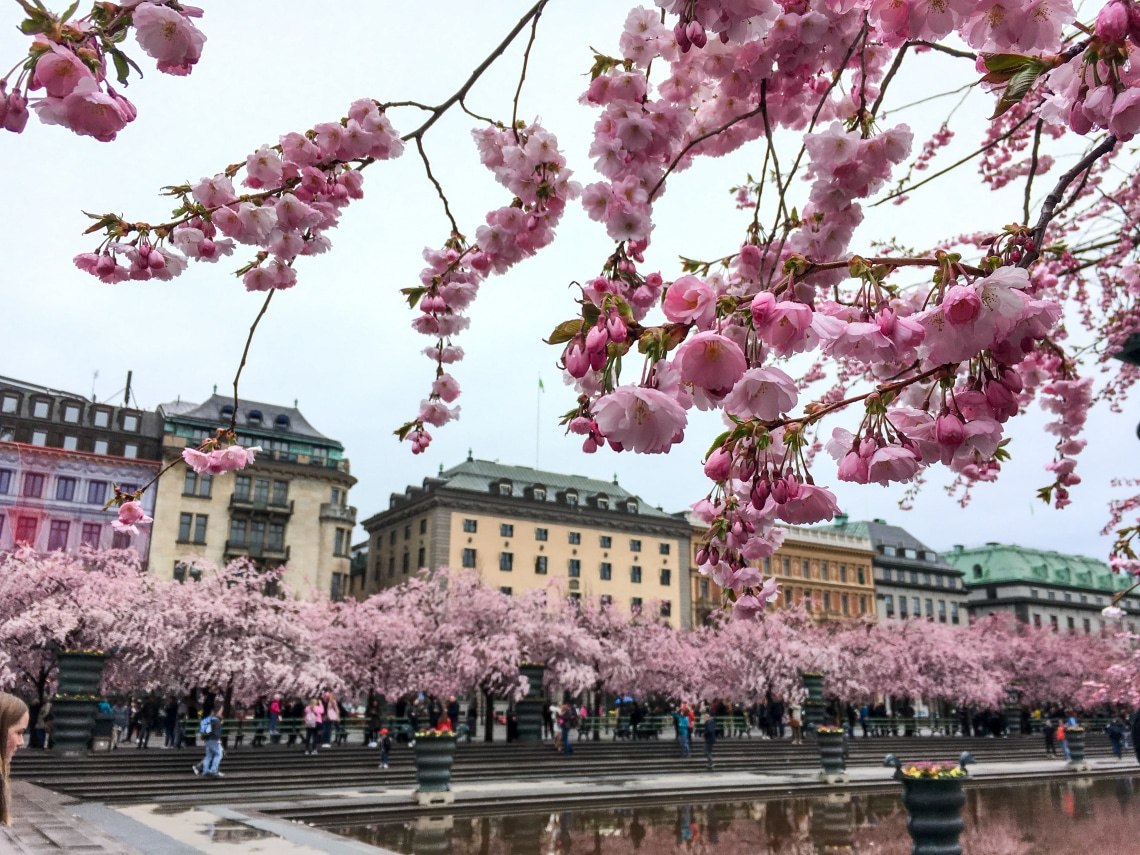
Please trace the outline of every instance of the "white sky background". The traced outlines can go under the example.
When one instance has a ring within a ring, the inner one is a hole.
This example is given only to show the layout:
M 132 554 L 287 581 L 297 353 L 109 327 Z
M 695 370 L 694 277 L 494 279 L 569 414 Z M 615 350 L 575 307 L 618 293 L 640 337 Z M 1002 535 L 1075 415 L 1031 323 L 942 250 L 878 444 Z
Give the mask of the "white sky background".
M 176 281 L 104 285 L 73 267 L 71 256 L 94 247 L 81 211 L 122 213 L 128 220 L 162 221 L 173 206 L 156 190 L 214 173 L 283 133 L 340 117 L 357 97 L 437 103 L 451 94 L 529 7 L 530 0 L 479 5 L 439 0 L 426 16 L 416 4 L 345 2 L 302 2 L 207 1 L 200 25 L 208 38 L 202 61 L 189 79 L 160 75 L 131 37 L 125 46 L 147 74 L 125 90 L 140 112 L 114 143 L 104 144 L 31 120 L 24 135 L 0 134 L 0 374 L 83 393 L 109 398 L 133 369 L 136 400 L 147 409 L 178 397 L 200 403 L 217 387 L 227 394 L 251 322 L 265 295 L 247 293 L 231 272 L 247 260 L 242 248 L 216 265 L 195 264 Z M 556 416 L 575 405 L 555 365 L 560 351 L 539 341 L 574 311 L 569 283 L 596 275 L 613 244 L 574 202 L 552 247 L 483 286 L 468 331 L 458 338 L 468 357 L 452 369 L 463 389 L 461 420 L 437 430 L 429 452 L 415 457 L 391 432 L 414 415 L 432 380 L 433 364 L 419 352 L 430 340 L 414 333 L 399 288 L 417 285 L 423 246 L 439 246 L 448 235 L 447 220 L 413 149 L 400 160 L 366 170 L 365 197 L 345 210 L 329 254 L 299 261 L 299 286 L 276 296 L 257 333 L 242 380 L 243 398 L 298 406 L 318 430 L 343 442 L 359 483 L 350 497 L 361 519 L 387 508 L 389 494 L 464 459 L 470 447 L 478 458 L 523 465 L 541 468 L 618 481 L 651 504 L 680 511 L 709 489 L 699 465 L 719 422 L 693 410 L 686 442 L 667 456 L 583 455 L 578 438 L 564 436 Z M 1106 558 L 1110 538 L 1100 537 L 1111 478 L 1133 475 L 1138 407 L 1119 415 L 1095 411 L 1072 507 L 1059 513 L 1035 499 L 1053 444 L 1038 410 L 1007 425 L 1013 459 L 997 484 L 978 486 L 973 503 L 963 511 L 940 490 L 947 473 L 936 467 L 913 512 L 897 509 L 904 489 L 837 483 L 831 458 L 821 455 L 815 479 L 832 487 L 853 519 L 885 517 L 937 549 L 1001 540 Z M 602 0 L 553 0 L 542 19 L 520 105 L 520 118 L 539 119 L 557 135 L 578 181 L 596 181 L 587 153 L 596 112 L 577 103 L 593 58 L 589 46 L 614 55 L 627 4 Z M 710 259 L 736 251 L 749 217 L 733 208 L 728 188 L 762 169 L 763 142 L 755 142 L 733 157 L 704 162 L 672 178 L 661 202 L 645 272 L 658 267 L 668 281 L 679 275 L 677 255 Z M 871 255 L 870 239 L 891 236 L 921 249 L 950 234 L 1021 220 L 1021 190 L 997 194 L 977 189 L 976 169 L 968 167 L 915 193 L 910 204 L 869 210 L 852 250 Z M 510 200 L 477 159 L 469 134 L 474 121 L 454 110 L 427 135 L 426 147 L 463 231 L 472 237 L 485 212 Z M 939 56 L 908 63 L 885 103 L 897 105 L 974 78 L 969 63 Z M 521 38 L 475 88 L 467 103 L 475 112 L 508 122 L 525 39 Z M 976 147 L 994 99 L 978 91 L 956 115 L 958 136 L 936 168 Z M 957 96 L 887 118 L 912 124 L 917 153 Z M 13 3 L 0 7 L 0 64 L 5 70 L 26 50 Z M 420 114 L 410 110 L 390 114 L 401 133 L 419 125 Z M 1040 183 L 1039 199 L 1064 168 L 1057 168 Z M 537 420 L 539 374 L 547 386 Z M 854 427 L 858 412 L 829 423 Z

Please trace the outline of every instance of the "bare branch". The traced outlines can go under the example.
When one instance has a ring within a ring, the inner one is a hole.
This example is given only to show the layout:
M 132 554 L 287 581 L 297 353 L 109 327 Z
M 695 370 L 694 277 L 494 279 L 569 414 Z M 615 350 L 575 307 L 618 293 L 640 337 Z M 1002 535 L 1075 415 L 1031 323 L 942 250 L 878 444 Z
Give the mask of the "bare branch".
M 458 234 L 459 230 L 442 187 L 438 180 L 434 176 L 420 136 L 416 136 L 415 139 L 416 146 L 424 165 L 427 176 L 435 188 L 443 204 L 446 215 L 451 225 L 452 234 Z
M 1028 177 L 1025 188 L 1023 210 L 1023 222 L 1028 225 L 1030 213 L 1031 192 L 1036 169 L 1038 164 L 1040 143 L 1043 126 L 1043 120 L 1039 119 L 1036 124 L 1030 165 Z
M 231 418 L 230 430 L 235 431 L 239 403 L 238 392 L 238 387 L 241 374 L 245 366 L 253 337 L 260 321 L 266 312 L 276 290 L 271 288 L 259 312 L 251 326 L 238 368 L 233 381 L 234 397 L 234 411 Z
M 547 0 L 543 0 L 538 6 L 531 23 L 531 32 L 524 53 L 523 62 L 518 84 L 513 101 L 513 106 L 511 127 L 517 143 L 519 140 L 517 128 L 518 120 L 518 104 L 526 74 L 530 53 L 536 37 L 538 23 L 544 6 Z

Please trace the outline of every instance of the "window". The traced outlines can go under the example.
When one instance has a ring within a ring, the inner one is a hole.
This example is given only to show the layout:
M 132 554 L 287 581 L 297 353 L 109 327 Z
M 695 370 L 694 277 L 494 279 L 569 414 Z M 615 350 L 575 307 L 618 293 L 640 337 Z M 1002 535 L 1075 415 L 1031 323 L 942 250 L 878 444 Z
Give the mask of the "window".
M 271 523 L 268 527 L 268 535 L 266 547 L 269 551 L 280 552 L 284 551 L 284 525 L 279 523 Z
M 548 530 L 545 528 L 536 528 L 535 533 L 535 537 L 536 541 L 547 541 L 548 537 Z
M 235 479 L 234 498 L 236 501 L 249 502 L 251 490 L 252 480 L 250 476 L 238 475 Z
M 404 525 L 403 536 L 404 540 L 409 540 L 411 536 L 411 525 Z
M 110 426 L 110 413 L 108 410 L 98 409 L 93 412 L 93 423 L 95 427 L 106 428 Z
M 671 617 L 671 601 L 666 600 L 661 602 L 660 607 L 660 616 L 667 618 Z
M 50 524 L 48 546 L 49 551 L 65 550 L 67 547 L 70 523 L 64 520 L 53 520 Z
M 792 606 L 794 599 L 794 589 L 785 586 L 784 591 L 784 605 L 788 607 Z
M 84 522 L 83 527 L 80 531 L 80 536 L 79 540 L 81 546 L 89 546 L 93 549 L 99 549 L 99 536 L 103 533 L 103 529 L 98 522 Z
M 178 538 L 178 542 L 182 543 L 186 543 L 190 541 L 191 530 L 193 523 L 193 514 L 189 513 L 180 513 L 180 522 Z
M 397 537 L 397 534 L 395 528 L 389 532 L 389 545 L 395 545 Z
M 498 486 L 498 491 L 499 495 L 504 496 L 508 496 L 512 495 L 512 485 L 508 482 L 506 483 L 500 483 Z
M 905 596 L 899 596 L 899 614 L 900 618 L 904 619 L 908 617 L 908 598 Z
M 11 395 L 4 395 L 0 400 L 0 412 L 7 413 L 13 413 L 17 412 L 19 400 L 18 397 Z
M 938 587 L 945 587 L 945 577 L 940 574 L 935 576 L 935 580 Z
M 477 520 L 468 518 L 463 519 L 463 531 L 467 533 L 477 533 Z
M 612 540 L 611 536 L 600 536 L 600 547 L 606 549 L 611 548 L 612 544 Z
M 909 575 L 910 577 L 910 583 L 916 585 L 918 584 L 918 576 L 917 571 L 911 571 Z
M 631 568 L 630 578 L 632 583 L 641 583 L 642 579 L 642 568 L 637 565 L 633 565 Z
M 410 556 L 408 552 L 404 552 L 401 559 L 401 568 L 402 574 L 407 575 L 409 572 L 410 560 Z M 473 554 L 471 555 L 472 567 L 474 563 L 474 550 L 469 550 Z M 466 554 L 467 550 L 465 550 L 464 557 L 466 561 Z M 468 566 L 465 563 L 464 566 Z
M 599 603 L 603 608 L 612 606 L 613 599 L 612 595 L 606 594 L 602 594 L 599 598 Z
M 947 621 L 947 609 L 945 600 L 938 600 L 938 618 L 939 622 L 946 623 Z
M 568 576 L 571 578 L 578 578 L 581 574 L 581 564 L 579 559 L 571 558 L 568 563 Z
M 421 568 L 426 566 L 426 553 L 424 547 L 419 547 L 417 553 L 417 566 L 421 567 Z
M 237 547 L 244 547 L 247 543 L 247 521 L 238 519 L 231 520 L 229 537 L 230 545 Z
M 865 584 L 865 568 L 861 566 L 857 568 L 857 581 L 859 585 Z
M 34 430 L 32 434 L 32 442 L 31 444 L 39 446 L 47 446 L 47 432 L 42 430 Z
M 499 567 L 500 571 L 508 572 L 513 570 L 513 553 L 507 552 L 501 552 L 500 555 Z
M 1051 627 L 1054 632 L 1058 630 L 1059 626 L 1058 616 L 1054 615 L 1050 617 Z
M 4 470 L 0 470 L 0 494 L 6 494 L 10 492 L 13 474 L 14 474 L 12 470 L 2 469 Z
M 95 454 L 107 455 L 109 448 L 108 442 L 105 440 L 100 440 L 96 439 L 94 443 L 93 450 Z
M 78 438 L 75 436 L 63 436 L 63 449 L 69 451 L 74 451 L 78 450 Z
M 107 482 L 103 481 L 92 481 L 88 483 L 87 499 L 87 503 L 103 505 L 106 500 Z
M 509 538 L 513 536 L 513 524 L 500 524 L 500 536 Z
M 1033 613 L 1033 625 L 1038 628 L 1040 628 L 1042 624 L 1041 617 L 1040 613 Z
M 287 505 L 288 489 L 288 482 L 281 480 L 274 480 L 271 499 L 272 506 L 282 507 Z
M 265 478 L 255 478 L 253 482 L 253 502 L 264 507 L 268 504 L 270 485 L 269 479 Z
M 1067 617 L 1067 627 L 1069 634 L 1075 634 L 1075 622 L 1074 618 L 1070 616 L 1071 617 Z
M 334 555 L 339 556 L 344 554 L 345 540 L 343 529 L 338 528 L 335 530 L 334 541 Z
M 545 489 L 537 487 L 533 489 L 533 499 L 537 501 L 545 501 L 546 497 L 546 493 Z
M 893 595 L 887 594 L 883 597 L 884 603 L 884 608 L 886 617 L 890 618 L 894 617 L 894 599 Z
M 579 545 L 581 542 L 581 537 L 580 532 L 571 531 L 568 536 L 568 540 L 569 544 L 574 545 Z
M 928 587 L 932 586 L 931 573 L 923 573 L 923 584 Z
M 844 584 L 847 580 L 847 572 L 846 565 L 841 563 L 838 567 L 839 577 L 839 581 Z
M 500 593 L 509 596 L 512 594 L 512 587 L 508 586 L 501 586 L 499 589 Z
M 850 613 L 849 608 L 849 596 L 845 593 L 841 595 L 841 610 L 844 615 L 848 615 Z
M 636 613 L 641 611 L 642 605 L 642 597 L 632 597 L 631 600 L 631 612 Z
M 820 572 L 821 574 L 820 578 L 825 581 L 829 580 L 830 571 L 829 567 L 829 563 L 826 561 L 820 561 Z
M 666 555 L 666 556 L 670 554 L 670 543 L 659 543 L 659 554 L 662 555 Z
M 208 516 L 199 514 L 195 518 L 194 544 L 206 544 L 206 535 Z
M 426 534 L 427 530 L 427 518 L 420 518 L 419 525 L 419 532 L 421 535 Z
M 1088 599 L 1087 595 L 1081 593 L 1080 597 L 1080 601 L 1083 605 L 1088 603 Z
M 1055 600 L 1056 598 L 1056 592 L 1054 591 L 1048 591 L 1047 594 L 1047 598 L 1050 600 Z
M 829 591 L 824 591 L 822 600 L 823 610 L 827 612 L 831 611 L 831 595 Z
M 1085 634 L 1089 634 L 1091 631 L 1091 626 L 1090 619 L 1084 617 L 1083 622 L 1083 630 Z
M 951 624 L 959 624 L 959 604 L 956 602 L 952 602 L 950 608 L 951 606 Z
M 608 509 L 609 505 L 608 498 L 602 497 L 597 497 L 597 505 L 598 509 Z
M 1066 602 L 1070 602 L 1072 601 L 1072 597 L 1071 593 L 1065 591 L 1064 596 L 1064 601 Z
M 920 601 L 918 597 L 912 597 L 912 610 L 913 614 L 917 617 L 921 614 L 920 605 Z
M 535 560 L 535 573 L 539 575 L 547 575 L 547 556 L 537 556 Z
M 699 594 L 698 597 L 701 600 L 707 600 L 710 595 L 709 579 L 700 579 L 698 587 Z
M 641 552 L 641 541 L 638 539 L 630 539 L 630 552 Z
M 123 430 L 130 432 L 137 432 L 139 428 L 139 416 L 132 414 L 124 414 L 123 419 Z
M 462 566 L 466 568 L 474 568 L 476 565 L 476 549 L 464 548 L 462 555 Z M 407 560 L 407 553 L 405 553 L 405 563 Z
M 803 559 L 801 562 L 801 570 L 803 578 L 807 579 L 811 578 L 810 569 L 810 563 L 808 559 Z
M 76 479 L 72 477 L 64 477 L 62 476 L 57 478 L 55 499 L 59 501 L 73 501 L 76 487 Z
M 575 507 L 578 505 L 578 497 L 577 493 L 572 491 L 568 491 L 565 495 L 565 501 L 568 506 Z
M 36 537 L 38 525 L 37 519 L 33 517 L 19 517 L 17 521 L 15 536 L 15 542 L 19 543 L 34 544 Z
M 46 478 L 45 475 L 37 473 L 26 473 L 24 481 L 24 486 L 22 495 L 27 498 L 42 498 Z
M 125 549 L 131 547 L 131 537 L 127 532 L 115 531 L 112 538 L 112 549 Z
M 1039 598 L 1039 590 L 1035 588 L 1030 588 L 1030 598 Z
M 395 573 L 395 555 L 389 556 L 388 567 L 388 577 L 394 577 Z
M 667 568 L 662 568 L 659 573 L 659 581 L 662 586 L 669 586 L 671 583 L 671 570 Z
M 612 580 L 612 565 L 608 562 L 602 562 L 600 565 L 600 580 Z
M 50 412 L 50 402 L 46 401 L 38 400 L 33 402 L 33 417 L 44 419 L 49 418 Z

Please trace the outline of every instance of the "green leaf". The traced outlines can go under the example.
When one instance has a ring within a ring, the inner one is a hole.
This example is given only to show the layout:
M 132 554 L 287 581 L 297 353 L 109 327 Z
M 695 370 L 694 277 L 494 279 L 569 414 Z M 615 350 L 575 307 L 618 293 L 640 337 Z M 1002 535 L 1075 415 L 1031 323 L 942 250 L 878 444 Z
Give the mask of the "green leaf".
M 705 458 L 706 459 L 718 448 L 722 446 L 727 438 L 729 437 L 730 433 L 729 431 L 725 431 L 718 436 L 713 442 L 706 453 Z
M 581 319 L 573 319 L 559 324 L 545 341 L 545 343 L 552 345 L 562 344 L 572 340 L 576 336 L 580 334 L 582 330 L 583 322 Z
M 1033 59 L 1027 62 L 1024 67 L 1011 76 L 1004 92 L 996 105 L 994 114 L 989 118 L 994 119 L 1000 116 L 1022 100 L 1042 73 L 1051 67 L 1039 60 Z
M 128 85 L 129 69 L 126 58 L 121 52 L 116 49 L 111 49 L 110 51 L 116 71 L 117 79 L 124 87 Z
M 414 309 L 427 291 L 425 287 L 418 287 L 401 288 L 401 292 L 405 297 L 409 307 Z
M 1014 54 L 993 54 L 984 56 L 984 61 L 987 71 L 1003 73 L 1004 72 L 1015 72 L 1019 70 L 1027 63 L 1033 61 L 1033 58 Z
M 60 19 L 61 22 L 67 22 L 76 10 L 79 4 L 79 0 L 75 0 L 75 2 L 65 10 Z

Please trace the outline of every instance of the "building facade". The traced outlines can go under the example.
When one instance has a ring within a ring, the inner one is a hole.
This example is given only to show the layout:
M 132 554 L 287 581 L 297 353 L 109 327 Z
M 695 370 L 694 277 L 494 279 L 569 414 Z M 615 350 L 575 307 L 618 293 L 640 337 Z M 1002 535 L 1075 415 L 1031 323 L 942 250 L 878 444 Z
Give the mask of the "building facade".
M 362 522 L 368 534 L 366 567 L 358 597 L 404 582 L 420 568 L 461 567 L 477 570 L 486 583 L 512 595 L 556 583 L 575 598 L 603 597 L 630 611 L 649 607 L 653 602 L 661 617 L 676 627 L 689 626 L 689 525 L 686 520 L 654 508 L 614 483 L 469 458 L 463 463 L 391 497 L 389 508 Z
M 874 555 L 869 538 L 833 531 L 825 527 L 806 527 L 786 526 L 783 544 L 769 557 L 762 560 L 760 566 L 765 578 L 774 576 L 780 584 L 778 607 L 804 606 L 818 620 L 875 617 L 875 592 L 872 565 Z M 711 578 L 697 571 L 694 551 L 693 572 L 693 625 L 706 622 L 711 613 L 722 608 L 723 593 Z M 698 524 L 693 537 L 694 550 L 699 549 L 704 540 L 706 529 Z
M 319 433 L 296 408 L 240 400 L 236 428 L 241 445 L 262 447 L 254 463 L 242 470 L 218 476 L 198 475 L 181 461 L 159 482 L 151 555 L 151 571 L 165 578 L 184 578 L 197 572 L 194 562 L 204 559 L 218 565 L 243 556 L 265 567 L 285 566 L 284 580 L 302 596 L 323 592 L 340 599 L 348 589 L 351 540 L 357 510 L 348 504 L 348 493 L 357 480 L 351 476 L 342 444 Z M 197 447 L 220 427 L 228 427 L 234 414 L 233 399 L 215 394 L 201 405 L 177 401 L 157 408 L 162 422 L 163 463 L 178 461 L 184 448 Z
M 963 572 L 971 615 L 982 616 L 1003 611 L 1012 612 L 1021 622 L 1072 634 L 1119 631 L 1121 620 L 1104 618 L 1099 612 L 1111 603 L 1114 595 L 1128 588 L 1130 579 L 1112 572 L 1107 564 L 1091 558 L 1006 544 L 990 543 L 977 549 L 956 546 L 944 558 Z M 1133 617 L 1140 609 L 1140 598 L 1131 595 L 1118 604 L 1128 613 L 1123 620 L 1124 627 L 1134 634 L 1140 626 Z
M 850 521 L 846 515 L 839 515 L 832 526 L 825 527 L 835 531 L 868 538 L 875 553 L 873 561 L 876 608 L 879 620 L 906 619 L 918 616 L 944 623 L 967 624 L 967 592 L 962 579 L 962 572 L 901 527 L 887 524 L 884 520 Z
M 114 497 L 114 486 L 131 493 L 147 484 L 159 470 L 159 432 L 155 416 L 140 409 L 97 402 L 79 395 L 0 377 L 0 550 L 24 544 L 41 551 L 122 548 L 134 548 L 145 561 L 148 555 L 151 533 L 142 525 L 137 536 L 113 531 L 111 524 L 117 517 L 117 510 L 104 507 Z M 156 492 L 153 487 L 145 492 L 140 501 L 147 514 L 154 516 Z

